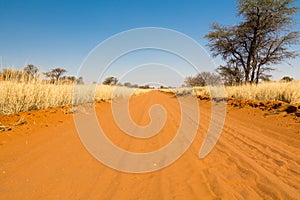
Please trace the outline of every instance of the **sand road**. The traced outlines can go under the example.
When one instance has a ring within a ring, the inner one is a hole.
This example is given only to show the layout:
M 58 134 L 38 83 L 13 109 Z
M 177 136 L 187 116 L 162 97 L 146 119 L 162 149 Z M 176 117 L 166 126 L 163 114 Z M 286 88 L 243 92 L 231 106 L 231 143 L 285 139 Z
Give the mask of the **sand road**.
M 16 115 L 0 117 L 2 123 L 6 124 L 23 117 L 27 123 L 15 127 L 10 131 L 0 132 L 0 199 L 6 200 L 15 199 L 149 199 L 157 200 L 164 199 L 292 199 L 300 199 L 300 121 L 290 116 L 276 115 L 264 116 L 262 111 L 252 108 L 238 108 L 228 107 L 225 123 L 221 136 L 217 144 L 207 157 L 203 159 L 198 158 L 199 151 L 210 122 L 211 112 L 211 103 L 199 101 L 200 113 L 200 122 L 196 138 L 188 150 L 172 165 L 157 171 L 139 174 L 125 173 L 109 168 L 94 158 L 84 147 L 76 131 L 72 114 L 64 114 L 60 108 L 26 112 Z M 175 135 L 180 123 L 180 109 L 177 99 L 168 94 L 157 92 L 151 92 L 131 98 L 130 105 L 131 118 L 139 125 L 147 125 L 150 121 L 148 113 L 150 107 L 156 103 L 164 106 L 167 116 L 165 125 L 158 134 L 146 139 L 137 139 L 123 133 L 118 127 L 113 119 L 110 103 L 102 102 L 95 105 L 99 122 L 107 136 L 114 144 L 126 150 L 136 152 L 146 152 L 153 151 L 162 147 L 169 143 Z

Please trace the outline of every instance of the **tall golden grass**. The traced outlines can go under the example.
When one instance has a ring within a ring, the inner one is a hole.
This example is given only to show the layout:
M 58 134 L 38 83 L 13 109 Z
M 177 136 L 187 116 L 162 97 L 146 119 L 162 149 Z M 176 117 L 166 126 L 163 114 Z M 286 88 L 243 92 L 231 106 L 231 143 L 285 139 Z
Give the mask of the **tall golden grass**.
M 10 114 L 25 111 L 33 110 L 56 107 L 64 106 L 81 103 L 95 101 L 106 100 L 133 95 L 137 95 L 150 91 L 143 89 L 135 89 L 123 87 L 103 85 L 97 85 L 95 84 L 87 85 L 63 84 L 62 83 L 52 84 L 38 80 L 23 81 L 9 80 L 4 81 L 0 81 L 0 114 Z
M 300 81 L 284 82 L 279 81 L 277 82 L 265 82 L 257 84 L 252 85 L 248 84 L 236 86 L 229 86 L 225 87 L 226 97 L 231 97 L 241 99 L 264 100 L 268 101 L 269 100 L 278 100 L 293 104 L 300 103 Z M 195 87 L 191 88 L 186 88 L 164 89 L 160 89 L 165 92 L 171 92 L 177 94 L 183 94 L 181 95 L 189 94 L 199 96 L 199 95 L 206 96 L 210 96 L 211 90 L 207 87 Z M 212 87 L 212 89 L 217 90 L 217 86 Z
M 226 88 L 227 94 L 228 97 L 232 97 L 241 99 L 245 99 L 268 100 L 278 100 L 293 104 L 300 103 L 300 81 L 294 81 L 290 82 L 269 82 L 263 83 L 256 85 L 248 85 L 236 86 L 228 87 Z

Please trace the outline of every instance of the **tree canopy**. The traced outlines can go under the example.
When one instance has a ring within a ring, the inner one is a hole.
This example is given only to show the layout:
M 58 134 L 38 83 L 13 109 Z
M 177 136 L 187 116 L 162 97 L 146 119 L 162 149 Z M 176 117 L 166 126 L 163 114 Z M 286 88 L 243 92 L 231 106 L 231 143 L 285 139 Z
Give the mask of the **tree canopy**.
M 107 77 L 103 82 L 104 85 L 116 85 L 118 83 L 118 79 L 115 77 Z
M 198 86 L 215 85 L 217 85 L 221 83 L 221 79 L 220 76 L 215 73 L 207 72 L 201 72 L 194 76 L 189 76 L 185 78 L 185 85 L 189 87 Z
M 44 73 L 45 76 L 51 79 L 51 83 L 53 83 L 57 82 L 62 75 L 67 72 L 65 69 L 59 68 L 54 68 L 48 72 Z
M 300 55 L 295 51 L 288 50 L 290 46 L 298 43 L 299 33 L 298 31 L 291 31 L 294 24 L 293 18 L 298 10 L 298 7 L 293 6 L 294 0 L 238 0 L 238 7 L 237 11 L 242 20 L 238 25 L 228 26 L 223 26 L 215 23 L 211 26 L 212 30 L 205 36 L 209 41 L 208 46 L 212 52 L 212 56 L 221 56 L 226 62 L 228 66 L 221 66 L 220 70 L 224 73 L 226 71 L 230 73 L 235 72 L 239 73 L 235 78 L 239 79 L 238 75 L 242 75 L 243 82 L 258 83 L 260 79 L 267 77 L 268 73 L 274 68 L 270 65 L 275 65 L 296 57 Z
M 27 74 L 28 78 L 32 79 L 37 77 L 38 73 L 38 67 L 36 67 L 36 66 L 32 64 L 28 64 L 25 68 L 24 66 L 24 69 L 23 69 L 26 74 Z

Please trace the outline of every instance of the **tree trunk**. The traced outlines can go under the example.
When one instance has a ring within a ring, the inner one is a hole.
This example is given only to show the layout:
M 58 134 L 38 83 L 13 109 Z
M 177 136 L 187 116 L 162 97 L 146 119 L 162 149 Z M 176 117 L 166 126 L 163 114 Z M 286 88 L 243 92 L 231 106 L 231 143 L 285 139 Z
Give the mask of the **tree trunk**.
M 245 83 L 248 83 L 249 81 L 249 72 L 246 68 L 245 73 Z
M 256 73 L 256 78 L 255 82 L 257 85 L 259 81 L 260 69 L 261 67 L 259 65 Z

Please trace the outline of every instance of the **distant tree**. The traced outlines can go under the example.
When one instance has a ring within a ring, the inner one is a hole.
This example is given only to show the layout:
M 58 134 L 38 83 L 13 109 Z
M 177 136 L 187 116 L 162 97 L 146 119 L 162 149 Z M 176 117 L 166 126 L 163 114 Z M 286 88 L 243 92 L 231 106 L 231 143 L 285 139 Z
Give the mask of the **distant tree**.
M 83 79 L 83 77 L 76 78 L 75 76 L 63 76 L 58 79 L 64 83 L 73 83 L 80 84 L 84 84 Z
M 75 76 L 63 76 L 59 78 L 60 81 L 64 83 L 75 83 L 77 80 Z
M 71 81 L 69 82 L 75 83 L 73 82 L 77 82 L 77 78 L 74 76 L 67 76 L 67 79 Z
M 38 72 L 39 71 L 37 66 L 36 68 L 36 66 L 32 64 L 28 64 L 23 70 L 30 80 L 31 79 L 37 78 Z
M 257 83 L 263 77 L 273 69 L 270 65 L 279 64 L 286 60 L 297 57 L 299 54 L 295 51 L 289 51 L 288 47 L 298 43 L 299 35 L 299 31 L 292 31 L 293 18 L 299 8 L 291 5 L 296 1 L 292 0 L 237 0 L 238 4 L 238 15 L 243 19 L 239 24 L 232 26 L 225 26 L 214 24 L 212 26 L 213 31 L 209 32 L 205 37 L 209 40 L 208 46 L 213 53 L 213 56 L 221 56 L 229 64 L 236 63 L 240 71 L 242 71 L 244 82 Z
M 222 65 L 218 67 L 216 71 L 220 76 L 222 80 L 225 85 L 237 85 L 243 82 L 243 73 L 239 68 L 237 65 L 229 64 L 225 65 L 227 66 L 222 66 Z
M 118 83 L 118 79 L 114 77 L 107 77 L 103 82 L 102 84 L 107 85 L 116 85 Z
M 67 72 L 65 69 L 59 68 L 55 68 L 50 71 L 43 74 L 48 78 L 50 78 L 52 84 L 53 83 L 54 83 L 58 81 L 63 74 Z
M 268 74 L 261 74 L 260 76 L 260 80 L 264 82 L 268 82 L 272 80 L 271 79 L 272 75 Z
M 139 88 L 138 84 L 133 84 L 129 82 L 125 82 L 123 85 L 126 87 L 133 88 Z
M 184 82 L 187 87 L 199 86 L 203 86 L 205 85 L 205 81 L 201 75 L 199 74 L 198 73 L 195 77 L 191 76 L 186 77 Z
M 218 75 L 214 73 L 208 72 L 200 72 L 202 73 L 198 73 L 196 76 L 192 77 L 193 76 L 186 77 L 185 81 L 184 81 L 186 86 L 190 87 L 197 86 L 214 85 L 222 84 L 221 83 L 221 77 Z
M 284 76 L 281 80 L 281 81 L 290 82 L 294 80 L 293 78 L 288 76 Z
M 134 84 L 130 86 L 133 88 L 138 88 L 139 87 L 138 84 Z
M 77 80 L 76 78 L 76 83 L 79 84 L 84 84 L 83 77 L 80 76 Z
M 125 81 L 124 86 L 128 87 L 132 87 L 132 84 L 130 82 L 126 82 Z
M 139 88 L 144 89 L 148 89 L 152 88 L 148 85 L 142 85 L 144 86 L 139 86 Z
M 199 75 L 202 77 L 205 82 L 205 85 L 220 85 L 222 83 L 221 78 L 218 74 L 210 72 L 201 72 Z

